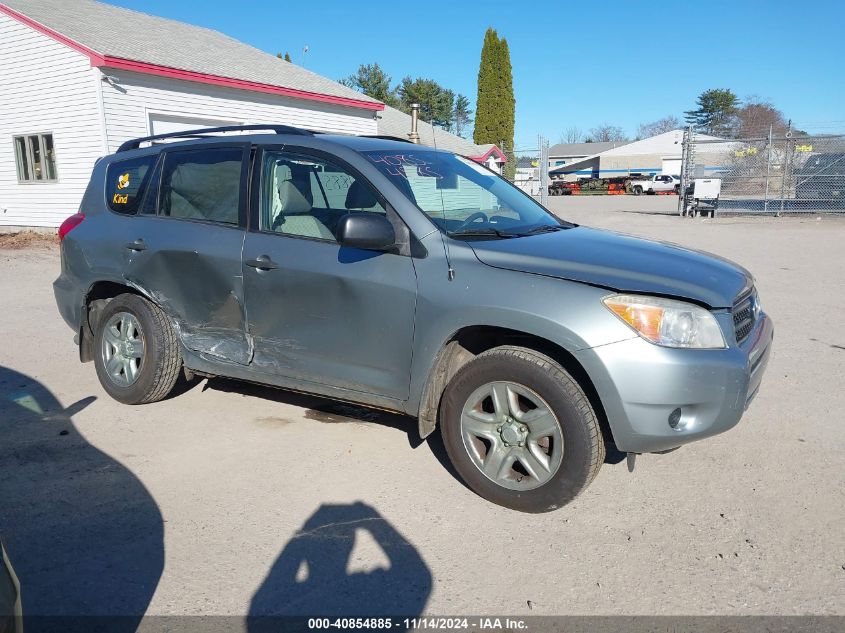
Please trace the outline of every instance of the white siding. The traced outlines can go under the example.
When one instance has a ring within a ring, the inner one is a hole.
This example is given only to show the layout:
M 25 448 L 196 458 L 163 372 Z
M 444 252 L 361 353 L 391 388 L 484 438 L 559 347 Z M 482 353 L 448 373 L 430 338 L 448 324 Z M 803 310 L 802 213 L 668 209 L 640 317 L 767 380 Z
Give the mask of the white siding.
M 0 13 L 0 226 L 19 225 L 49 227 L 56 226 L 77 209 L 95 161 L 102 153 L 101 131 L 95 77 L 87 57 Z M 18 183 L 12 136 L 40 132 L 52 132 L 54 141 L 58 182 L 40 182 Z
M 149 117 L 162 114 L 183 117 L 191 117 L 250 123 L 271 123 L 292 125 L 310 129 L 362 135 L 377 135 L 376 121 L 372 111 L 275 95 L 247 91 L 125 71 L 103 69 L 104 73 L 118 78 L 119 82 L 115 86 L 103 84 L 103 99 L 109 147 L 112 151 L 126 140 L 149 134 Z

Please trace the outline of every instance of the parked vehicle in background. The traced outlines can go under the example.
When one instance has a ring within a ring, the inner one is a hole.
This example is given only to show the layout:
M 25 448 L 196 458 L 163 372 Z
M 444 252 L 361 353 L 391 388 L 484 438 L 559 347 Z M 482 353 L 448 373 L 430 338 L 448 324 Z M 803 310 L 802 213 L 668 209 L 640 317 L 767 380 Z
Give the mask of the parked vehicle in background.
M 801 168 L 795 171 L 796 182 L 795 189 L 795 195 L 796 199 L 827 201 L 838 203 L 839 207 L 845 206 L 845 152 L 830 152 L 811 155 Z
M 634 195 L 651 194 L 673 191 L 678 194 L 680 190 L 680 177 L 678 176 L 663 174 L 659 174 L 646 179 L 636 179 L 629 181 L 629 186 L 630 190 Z
M 60 313 L 76 335 L 81 362 L 92 361 L 104 390 L 123 404 L 143 404 L 164 399 L 182 375 L 227 376 L 415 415 L 423 438 L 439 424 L 448 456 L 471 489 L 495 503 L 530 513 L 554 510 L 574 499 L 597 476 L 608 442 L 629 453 L 662 452 L 727 430 L 736 425 L 760 386 L 773 338 L 772 321 L 761 311 L 751 273 L 728 261 L 682 248 L 587 228 L 559 220 L 530 197 L 483 166 L 462 157 L 397 140 L 319 134 L 284 126 L 263 126 L 276 133 L 215 137 L 234 128 L 217 128 L 166 135 L 190 140 L 139 148 L 161 136 L 131 141 L 96 165 L 79 211 L 60 226 L 62 265 L 54 289 Z

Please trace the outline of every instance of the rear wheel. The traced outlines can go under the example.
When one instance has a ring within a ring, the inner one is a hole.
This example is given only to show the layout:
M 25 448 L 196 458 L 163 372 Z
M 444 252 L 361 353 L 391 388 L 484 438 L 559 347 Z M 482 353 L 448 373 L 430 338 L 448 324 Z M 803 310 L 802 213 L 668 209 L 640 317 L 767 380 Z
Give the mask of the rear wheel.
M 605 455 L 605 448 L 596 416 L 584 392 L 573 378 L 554 360 L 533 350 L 509 346 L 495 348 L 481 354 L 461 368 L 448 385 L 441 404 L 441 430 L 447 452 L 457 471 L 473 491 L 496 504 L 526 512 L 546 512 L 563 506 L 585 489 L 597 474 Z
M 633 190 L 634 195 L 638 195 L 636 196 L 642 195 L 643 191 L 642 187 L 640 186 L 635 186 L 634 185 Z
M 160 308 L 142 297 L 130 294 L 122 294 L 110 301 L 103 310 L 96 327 L 95 354 L 96 371 L 101 384 L 111 397 L 126 404 L 139 404 L 155 402 L 167 396 L 177 382 L 182 361 L 177 339 L 168 320 Z

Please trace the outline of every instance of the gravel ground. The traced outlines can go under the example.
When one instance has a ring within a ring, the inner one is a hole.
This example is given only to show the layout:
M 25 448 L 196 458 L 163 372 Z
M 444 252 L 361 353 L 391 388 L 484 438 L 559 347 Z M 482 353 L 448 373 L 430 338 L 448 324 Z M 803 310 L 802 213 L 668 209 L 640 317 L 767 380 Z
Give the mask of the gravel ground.
M 265 614 L 289 608 L 304 611 L 541 615 L 548 614 L 845 614 L 845 494 L 843 490 L 845 325 L 840 307 L 845 286 L 845 220 L 735 218 L 697 221 L 670 216 L 677 199 L 619 197 L 550 199 L 559 215 L 578 222 L 687 245 L 729 257 L 755 272 L 763 305 L 776 323 L 775 349 L 762 389 L 740 425 L 730 432 L 665 455 L 641 455 L 632 474 L 623 460 L 605 464 L 589 491 L 564 509 L 545 515 L 523 515 L 483 502 L 453 477 L 438 441 L 419 443 L 413 420 L 220 379 L 196 382 L 168 401 L 137 407 L 122 406 L 102 392 L 91 364 L 79 365 L 69 330 L 57 314 L 50 286 L 60 265 L 56 249 L 1 250 L 3 311 L 0 320 L 0 532 L 20 576 L 27 613 Z

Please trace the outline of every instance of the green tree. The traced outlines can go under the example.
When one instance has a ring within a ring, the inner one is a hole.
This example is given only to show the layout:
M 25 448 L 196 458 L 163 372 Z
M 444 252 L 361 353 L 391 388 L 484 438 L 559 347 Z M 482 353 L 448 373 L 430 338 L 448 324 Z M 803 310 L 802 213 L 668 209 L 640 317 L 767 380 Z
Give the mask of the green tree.
M 429 79 L 405 77 L 397 88 L 401 109 L 406 112 L 410 112 L 411 103 L 420 103 L 420 118 L 424 121 L 431 122 L 446 127 L 450 127 L 453 117 L 454 92 L 445 88 L 433 80 Z
M 478 78 L 475 125 L 473 139 L 476 144 L 494 144 L 504 151 L 507 157 L 505 168 L 505 176 L 512 180 L 516 169 L 514 150 L 515 102 L 513 90 L 512 69 L 507 40 L 499 37 L 493 27 L 487 29 L 482 47 Z
M 459 136 L 463 136 L 467 128 L 472 122 L 472 112 L 469 108 L 470 103 L 468 98 L 462 94 L 458 94 L 455 99 L 452 115 L 452 131 Z
M 685 112 L 685 120 L 698 131 L 716 136 L 729 137 L 735 134 L 737 127 L 737 118 L 739 99 L 730 89 L 711 89 L 703 92 L 697 99 L 697 109 Z
M 360 65 L 357 73 L 338 81 L 342 84 L 357 90 L 390 106 L 396 107 L 400 104 L 395 87 L 391 88 L 391 78 L 377 63 Z
M 276 57 L 280 59 L 284 59 L 284 61 L 290 62 L 292 61 L 290 56 L 288 52 L 284 52 L 284 57 L 281 52 L 276 53 Z

